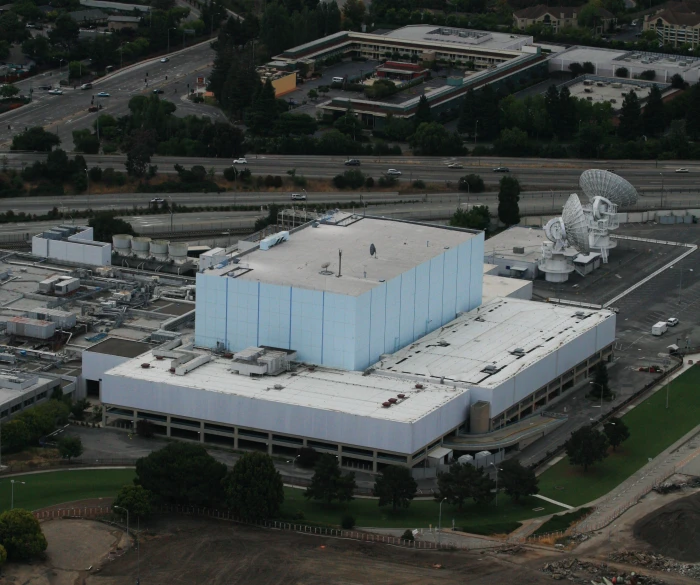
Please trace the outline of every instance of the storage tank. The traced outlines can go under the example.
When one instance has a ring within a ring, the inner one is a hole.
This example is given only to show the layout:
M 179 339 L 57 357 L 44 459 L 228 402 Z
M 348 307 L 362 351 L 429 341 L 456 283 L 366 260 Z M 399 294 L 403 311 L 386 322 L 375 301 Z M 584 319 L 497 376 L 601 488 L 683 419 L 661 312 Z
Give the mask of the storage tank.
M 136 254 L 137 257 L 142 258 L 147 258 L 149 255 L 149 251 L 151 240 L 151 238 L 145 237 L 134 237 L 131 242 L 131 248 L 132 252 Z
M 170 243 L 168 247 L 168 252 L 169 256 L 175 263 L 180 264 L 187 262 L 188 246 L 187 242 L 178 242 L 174 243 Z
M 7 322 L 7 334 L 38 339 L 49 339 L 55 334 L 55 325 L 53 322 L 27 318 L 25 317 L 12 317 Z
M 165 240 L 152 240 L 150 243 L 150 255 L 154 257 L 157 260 L 166 260 L 168 255 L 168 251 L 169 241 Z
M 129 234 L 119 234 L 113 236 L 113 248 L 116 253 L 120 255 L 127 256 L 131 254 L 131 244 L 133 236 Z

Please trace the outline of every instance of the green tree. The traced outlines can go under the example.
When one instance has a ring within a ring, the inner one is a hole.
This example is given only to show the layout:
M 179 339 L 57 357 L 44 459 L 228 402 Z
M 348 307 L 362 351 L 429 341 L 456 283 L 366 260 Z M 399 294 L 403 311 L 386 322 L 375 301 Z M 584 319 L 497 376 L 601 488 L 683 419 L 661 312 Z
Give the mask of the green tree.
M 636 92 L 630 89 L 625 96 L 620 112 L 619 118 L 618 135 L 624 140 L 631 140 L 638 137 L 641 132 L 641 107 Z
M 100 142 L 95 134 L 92 133 L 88 128 L 79 130 L 75 130 L 72 132 L 75 151 L 90 154 L 96 154 L 99 152 Z
M 70 61 L 68 65 L 69 78 L 70 80 L 77 79 L 82 79 L 82 65 L 80 61 Z
M 0 544 L 5 548 L 9 561 L 25 561 L 39 556 L 47 549 L 47 543 L 38 521 L 30 511 L 18 508 L 0 513 Z
M 533 469 L 525 468 L 517 459 L 508 459 L 501 462 L 499 466 L 498 476 L 499 484 L 505 492 L 516 504 L 522 498 L 539 493 L 538 480 Z
M 468 210 L 462 208 L 458 208 L 453 215 L 449 223 L 451 226 L 471 229 L 483 230 L 487 230 L 490 224 L 490 215 L 488 206 L 481 206 L 477 205 Z
M 446 129 L 444 125 L 436 122 L 420 123 L 411 139 L 411 144 L 417 154 L 428 156 L 456 156 L 465 154 L 466 151 L 460 137 L 457 133 L 449 133 Z
M 690 87 L 685 117 L 686 127 L 686 132 L 692 140 L 698 140 L 700 137 L 700 83 L 697 83 Z
M 29 129 L 14 136 L 12 141 L 11 150 L 26 151 L 49 152 L 54 147 L 60 144 L 60 138 L 55 134 L 46 131 L 40 126 L 29 128 Z
M 7 559 L 7 552 L 4 546 L 0 545 L 0 568 L 4 565 Z
M 376 479 L 373 491 L 374 496 L 379 498 L 378 505 L 381 506 L 391 505 L 394 512 L 399 508 L 408 508 L 417 490 L 417 484 L 411 473 L 410 469 L 406 467 L 389 465 L 383 469 L 380 475 Z
M 90 406 L 90 402 L 84 398 L 78 400 L 72 405 L 70 409 L 71 413 L 75 419 L 80 421 L 84 420 L 85 410 Z
M 136 235 L 131 224 L 115 216 L 114 212 L 98 212 L 89 220 L 88 225 L 93 228 L 95 240 L 105 242 L 112 242 L 112 236 L 116 234 L 125 234 Z
M 312 499 L 322 501 L 329 504 L 335 500 L 341 502 L 353 500 L 353 494 L 356 487 L 355 476 L 354 472 L 343 475 L 340 469 L 337 457 L 329 454 L 322 454 L 319 458 L 315 466 L 311 484 L 307 489 L 304 494 L 307 499 Z
M 260 85 L 253 99 L 251 107 L 246 118 L 247 125 L 250 132 L 256 135 L 262 135 L 270 133 L 280 114 L 278 108 L 275 96 L 275 92 L 270 80 L 268 79 L 265 83 Z
M 152 156 L 156 151 L 158 140 L 157 134 L 155 130 L 133 130 L 129 138 L 125 143 L 124 148 L 126 150 L 127 158 L 125 165 L 128 174 L 137 177 L 144 177 Z
M 527 133 L 519 128 L 502 128 L 499 138 L 494 143 L 494 149 L 497 154 L 505 156 L 528 156 L 532 154 L 535 148 Z
M 469 174 L 460 178 L 458 182 L 458 187 L 460 191 L 466 191 L 469 193 L 480 193 L 484 191 L 485 185 L 483 180 L 480 175 L 474 174 Z
M 300 114 L 282 113 L 277 122 L 275 133 L 283 136 L 292 135 L 311 135 L 316 132 L 318 125 L 315 119 L 307 114 Z
M 347 136 L 352 137 L 355 141 L 359 135 L 361 137 L 363 128 L 361 121 L 355 116 L 351 110 L 347 110 L 345 114 L 337 119 L 333 124 L 334 128 Z
M 294 44 L 292 39 L 293 31 L 290 17 L 291 13 L 284 5 L 276 2 L 270 2 L 267 5 L 261 19 L 260 26 L 260 38 L 264 44 L 267 50 L 267 56 L 272 56 L 281 53 Z
M 257 521 L 275 517 L 279 514 L 280 508 L 284 501 L 284 491 L 282 479 L 269 455 L 257 452 L 243 454 L 223 481 L 227 505 L 236 515 L 249 520 Z
M 607 368 L 604 362 L 601 361 L 596 364 L 594 372 L 594 376 L 592 384 L 593 389 L 591 393 L 592 396 L 599 398 L 601 397 L 601 391 L 604 398 L 609 398 L 612 394 L 609 384 L 609 377 Z
M 608 455 L 608 450 L 609 444 L 606 435 L 590 426 L 585 426 L 573 433 L 565 445 L 565 449 L 571 465 L 582 465 L 585 473 L 589 467 L 597 462 L 602 462 Z
M 471 89 L 469 89 L 466 94 L 460 109 L 460 115 L 458 123 L 458 133 L 472 135 L 476 132 L 476 116 L 477 104 L 475 92 Z
M 201 445 L 175 442 L 136 461 L 136 485 L 142 486 L 164 502 L 172 504 L 196 506 L 215 506 L 221 503 L 224 498 L 222 483 L 227 471 L 225 465 L 216 461 Z
M 456 505 L 460 511 L 467 500 L 471 498 L 481 504 L 487 503 L 493 499 L 494 495 L 492 491 L 496 483 L 486 475 L 483 469 L 479 469 L 469 464 L 453 463 L 447 472 L 439 473 L 438 478 L 438 491 L 434 497 L 438 502 L 444 499 L 452 505 Z
M 66 13 L 62 13 L 57 18 L 52 29 L 48 32 L 48 37 L 54 48 L 61 48 L 70 50 L 73 44 L 78 41 L 79 31 L 79 24 L 71 17 Z
M 681 75 L 676 73 L 671 78 L 671 87 L 674 89 L 684 89 L 685 87 L 685 82 L 682 76 Z
M 501 178 L 499 185 L 498 206 L 498 219 L 507 226 L 518 224 L 520 222 L 519 207 L 518 203 L 521 189 L 519 182 L 515 177 L 505 176 Z
M 629 77 L 629 70 L 625 67 L 619 67 L 615 69 L 615 75 L 616 77 L 627 78 Z
M 315 89 L 310 89 L 307 94 L 308 98 L 314 101 L 317 99 L 318 99 L 319 95 L 318 91 Z
M 21 91 L 17 87 L 11 84 L 5 84 L 0 87 L 0 97 L 5 98 L 10 98 L 16 96 Z
M 347 0 L 344 4 L 342 10 L 344 24 L 346 29 L 353 30 L 359 30 L 364 21 L 366 10 L 365 3 L 361 0 Z
M 113 508 L 116 508 L 115 512 L 121 515 L 125 515 L 123 509 L 128 510 L 131 519 L 141 518 L 142 519 L 147 518 L 152 514 L 153 498 L 153 494 L 141 485 L 124 485 L 119 491 L 113 503 Z
M 421 95 L 414 118 L 414 123 L 417 129 L 422 123 L 428 123 L 432 122 L 432 115 L 431 108 L 425 95 Z
M 629 429 L 623 420 L 612 416 L 604 425 L 604 432 L 614 452 L 619 445 L 630 437 L 630 433 Z
M 84 451 L 82 441 L 79 436 L 68 436 L 61 438 L 58 442 L 58 450 L 62 458 L 70 460 L 70 459 L 80 457 Z
M 11 452 L 21 451 L 28 445 L 31 437 L 27 426 L 25 422 L 19 419 L 14 419 L 2 424 L 1 433 L 1 443 L 3 448 Z
M 410 120 L 403 118 L 397 118 L 390 114 L 389 114 L 386 119 L 385 123 L 381 130 L 385 137 L 390 140 L 405 141 L 414 133 L 415 129 L 414 124 Z
M 50 397 L 50 400 L 53 400 L 62 401 L 64 396 L 62 389 L 60 386 L 56 386 L 53 390 Z

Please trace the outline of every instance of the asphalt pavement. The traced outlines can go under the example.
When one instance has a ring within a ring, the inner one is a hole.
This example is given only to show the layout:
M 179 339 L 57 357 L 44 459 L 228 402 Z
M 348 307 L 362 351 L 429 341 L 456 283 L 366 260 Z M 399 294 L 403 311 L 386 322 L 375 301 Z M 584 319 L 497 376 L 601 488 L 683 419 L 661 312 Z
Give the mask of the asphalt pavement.
M 192 114 L 209 116 L 215 119 L 226 119 L 221 110 L 202 104 L 195 104 L 186 99 L 189 84 L 190 88 L 194 87 L 198 76 L 208 77 L 214 57 L 209 40 L 179 51 L 176 43 L 167 63 L 161 63 L 159 57 L 130 66 L 95 81 L 91 90 L 81 90 L 79 85 L 63 86 L 64 95 L 50 95 L 46 90 L 38 90 L 37 86 L 59 86 L 59 80 L 66 77 L 66 71 L 53 71 L 17 83 L 23 93 L 28 94 L 30 86 L 33 90 L 33 102 L 16 110 L 0 115 L 0 148 L 9 148 L 13 136 L 30 127 L 40 125 L 60 136 L 62 148 L 68 151 L 73 150 L 72 131 L 91 127 L 98 114 L 88 112 L 93 97 L 104 108 L 99 112 L 117 117 L 128 113 L 128 100 L 137 95 L 151 95 L 154 89 L 164 90 L 163 97 L 173 101 L 177 107 L 175 115 L 182 116 Z M 99 91 L 111 94 L 109 98 L 96 98 Z

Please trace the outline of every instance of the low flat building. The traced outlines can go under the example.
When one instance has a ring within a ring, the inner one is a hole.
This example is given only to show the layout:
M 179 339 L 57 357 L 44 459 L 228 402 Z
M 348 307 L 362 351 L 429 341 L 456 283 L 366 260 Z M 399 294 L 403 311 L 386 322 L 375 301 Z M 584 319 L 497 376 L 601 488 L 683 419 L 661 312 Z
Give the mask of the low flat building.
M 671 7 L 651 15 L 645 15 L 643 29 L 656 32 L 659 43 L 676 47 L 687 44 L 696 49 L 700 41 L 700 11 L 687 7 L 685 3 L 677 2 Z
M 149 5 L 133 4 L 129 4 L 118 2 L 114 2 L 106 0 L 80 0 L 80 4 L 87 7 L 120 12 L 132 12 L 136 11 L 144 13 L 148 13 L 151 9 Z
M 32 237 L 32 254 L 44 258 L 63 261 L 73 264 L 80 264 L 94 266 L 106 266 L 111 265 L 112 248 L 111 244 L 93 240 L 93 228 L 84 226 L 66 225 L 60 225 Z
M 113 15 L 108 17 L 107 23 L 107 27 L 112 30 L 121 30 L 126 28 L 135 29 L 138 27 L 142 17 L 126 16 L 117 16 Z
M 19 372 L 15 370 L 0 370 L 0 421 L 6 421 L 23 410 L 50 399 L 53 390 L 64 386 L 59 378 L 48 375 L 41 375 Z
M 89 25 L 102 24 L 106 23 L 108 19 L 108 15 L 100 9 L 89 9 L 73 12 L 69 12 L 68 16 L 73 20 L 80 25 Z

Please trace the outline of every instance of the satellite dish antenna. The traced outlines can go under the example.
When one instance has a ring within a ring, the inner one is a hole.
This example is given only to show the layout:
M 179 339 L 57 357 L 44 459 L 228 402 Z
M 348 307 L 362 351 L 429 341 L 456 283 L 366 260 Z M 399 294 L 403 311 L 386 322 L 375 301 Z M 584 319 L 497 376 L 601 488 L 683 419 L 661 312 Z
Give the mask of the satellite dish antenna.
M 322 271 L 321 269 L 320 274 L 325 275 L 331 275 L 334 273 L 333 272 L 328 270 L 329 265 L 330 267 L 330 262 L 325 262 L 321 265 Z
M 370 255 L 375 257 L 376 259 L 377 250 L 374 244 L 372 243 L 371 242 L 369 252 L 370 250 Z
M 619 222 L 617 211 L 619 207 L 626 207 L 636 204 L 638 197 L 637 191 L 628 181 L 612 172 L 594 169 L 583 172 L 578 182 L 589 200 L 589 204 L 584 207 L 584 211 L 588 226 L 590 247 L 595 250 L 599 250 L 603 263 L 607 263 L 610 249 L 616 247 L 616 242 L 610 239 L 610 231 L 619 228 Z
M 562 220 L 568 242 L 572 246 L 582 254 L 590 254 L 590 249 L 586 217 L 577 194 L 572 194 L 565 204 L 562 213 Z
M 566 237 L 566 229 L 561 217 L 557 217 L 549 220 L 545 226 L 544 229 L 546 237 L 554 244 L 554 248 L 558 250 L 562 250 L 567 247 L 568 243 Z
M 583 172 L 579 180 L 579 185 L 588 199 L 592 203 L 596 197 L 603 197 L 619 207 L 626 207 L 636 204 L 638 197 L 638 191 L 626 179 L 612 172 L 598 169 L 591 169 Z

